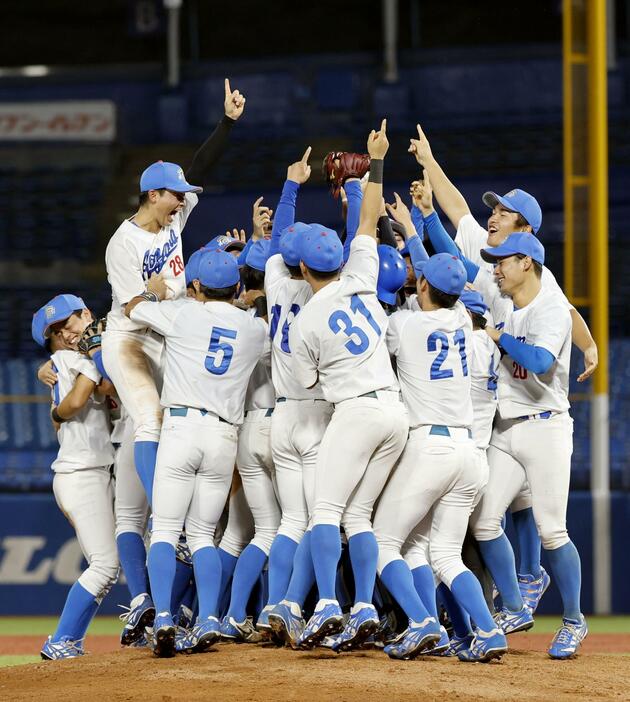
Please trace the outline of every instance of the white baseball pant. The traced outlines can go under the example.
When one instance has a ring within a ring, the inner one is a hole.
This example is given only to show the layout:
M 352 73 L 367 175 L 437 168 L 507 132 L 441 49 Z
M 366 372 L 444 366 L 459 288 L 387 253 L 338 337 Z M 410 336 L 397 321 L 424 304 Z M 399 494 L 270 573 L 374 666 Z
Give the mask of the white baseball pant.
M 412 549 L 405 559 L 412 568 L 430 563 L 437 577 L 449 587 L 456 577 L 467 570 L 462 561 L 461 551 L 475 497 L 487 479 L 482 462 L 467 429 L 448 427 L 449 435 L 431 434 L 431 424 L 412 429 L 399 463 L 384 491 L 375 514 L 374 529 L 379 547 L 378 569 L 379 573 L 391 562 L 402 558 L 401 551 L 405 544 Z
M 488 451 L 490 474 L 488 486 L 481 501 L 470 520 L 473 534 L 478 541 L 488 541 L 499 537 L 503 533 L 501 521 L 508 507 L 523 488 L 523 483 L 527 480 L 531 494 L 531 504 L 538 531 L 544 548 L 551 550 L 559 548 L 569 541 L 566 525 L 566 515 L 569 487 L 572 449 L 573 419 L 566 412 L 553 415 L 548 419 L 509 420 L 497 419 Z
M 336 404 L 333 415 L 323 437 L 317 459 L 315 483 L 315 503 L 311 524 L 343 525 L 347 538 L 372 530 L 372 514 L 374 505 L 405 445 L 409 425 L 408 414 L 398 392 L 386 391 L 377 391 L 377 397 L 357 397 Z
M 115 528 L 113 503 L 114 493 L 113 480 L 108 466 L 79 470 L 69 473 L 55 473 L 53 481 L 53 490 L 57 504 L 73 526 L 81 549 L 88 563 L 88 567 L 77 580 L 99 602 L 103 599 L 117 579 L 119 568 L 118 554 L 114 533 Z
M 237 558 L 254 536 L 254 520 L 243 490 L 240 480 L 235 488 L 233 486 L 229 499 L 227 522 L 224 531 L 218 544 L 218 548 Z
M 146 531 L 149 512 L 149 507 L 145 492 L 136 470 L 134 459 L 134 431 L 132 423 L 127 422 L 120 446 L 117 448 L 114 461 L 115 481 L 115 500 L 114 505 L 116 526 L 115 537 L 123 533 L 135 533 L 143 537 Z
M 102 350 L 104 366 L 115 387 L 122 404 L 130 415 L 135 428 L 135 440 L 158 442 L 160 438 L 160 431 L 162 419 L 162 409 L 160 405 L 160 394 L 163 374 L 164 344 L 163 338 L 151 331 L 139 332 L 111 331 L 105 330 L 102 339 Z
M 192 554 L 203 547 L 214 546 L 214 532 L 221 515 L 229 493 L 237 447 L 237 430 L 233 425 L 220 421 L 216 415 L 209 413 L 202 415 L 199 410 L 189 409 L 186 416 L 171 416 L 171 410 L 165 409 L 159 444 L 153 493 L 153 529 L 151 543 L 166 542 L 175 546 L 185 525 L 187 542 Z
M 287 400 L 276 404 L 271 423 L 271 447 L 275 469 L 278 498 L 282 513 L 281 522 L 277 532 L 299 543 L 309 524 L 309 517 L 313 509 L 315 493 L 315 471 L 320 444 L 330 420 L 333 409 L 329 403 L 321 400 Z
M 242 482 L 244 494 L 254 519 L 255 533 L 251 542 L 268 555 L 281 520 L 281 514 L 274 487 L 274 467 L 271 452 L 271 411 L 263 409 L 247 411 L 239 432 L 237 458 L 237 466 Z

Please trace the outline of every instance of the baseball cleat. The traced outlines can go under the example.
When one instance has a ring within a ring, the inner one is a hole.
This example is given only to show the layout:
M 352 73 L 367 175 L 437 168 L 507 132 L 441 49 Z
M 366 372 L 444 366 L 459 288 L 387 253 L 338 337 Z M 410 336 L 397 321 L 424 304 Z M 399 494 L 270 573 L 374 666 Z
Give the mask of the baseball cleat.
M 494 620 L 498 627 L 502 630 L 505 635 L 510 634 L 531 629 L 534 625 L 534 621 L 532 611 L 524 604 L 521 610 L 513 612 L 505 608 L 502 609 L 494 615 Z
M 518 575 L 518 584 L 520 592 L 524 602 L 531 610 L 533 615 L 534 614 L 543 595 L 550 584 L 550 577 L 545 570 L 541 566 L 541 575 L 538 579 L 531 575 Z
M 338 653 L 352 650 L 359 647 L 371 636 L 375 633 L 379 625 L 379 620 L 377 611 L 371 604 L 359 603 L 352 608 L 349 618 L 343 630 L 332 647 Z
M 198 653 L 205 652 L 221 638 L 219 619 L 213 616 L 209 616 L 206 620 L 202 621 L 198 620 L 188 636 L 188 645 L 187 650 Z
M 421 653 L 434 647 L 441 638 L 440 626 L 434 617 L 427 617 L 422 622 L 418 623 L 410 621 L 409 628 L 394 642 L 388 645 L 384 648 L 384 652 L 391 658 L 402 660 L 410 660 L 416 657 Z
M 222 619 L 220 623 L 220 633 L 221 639 L 228 641 L 235 641 L 238 639 L 239 635 L 238 629 L 236 627 L 232 622 L 230 617 L 226 614 Z
M 463 637 L 459 637 L 455 635 L 450 639 L 448 646 L 442 653 L 441 655 L 445 657 L 452 657 L 457 656 L 459 652 L 470 649 L 474 636 L 471 634 Z
M 298 642 L 304 631 L 306 624 L 303 618 L 301 609 L 297 603 L 283 600 L 272 609 L 268 616 L 269 623 L 275 638 L 282 641 L 294 649 L 298 647 Z
M 128 646 L 143 636 L 145 632 L 145 628 L 152 626 L 155 616 L 155 608 L 152 599 L 148 594 L 140 595 L 137 605 L 130 607 L 127 611 L 120 615 L 120 619 L 125 623 L 121 636 L 121 645 Z M 138 598 L 133 598 L 132 603 Z
M 180 604 L 178 611 L 175 617 L 174 616 L 174 621 L 178 627 L 182 628 L 187 630 L 191 628 L 193 623 L 193 613 L 191 609 L 187 606 L 183 604 Z
M 298 641 L 298 646 L 304 648 L 311 648 L 315 646 L 326 637 L 340 633 L 343 628 L 343 615 L 339 604 L 333 600 L 320 600 L 317 604 L 314 613 L 309 620 L 303 632 Z
M 251 643 L 257 643 L 262 640 L 262 636 L 255 628 L 253 624 L 252 619 L 247 617 L 243 622 L 238 622 L 232 617 L 226 615 L 222 620 L 220 629 L 221 637 L 233 641 Z
M 488 662 L 494 659 L 500 659 L 507 652 L 508 648 L 507 641 L 505 635 L 499 627 L 489 632 L 484 632 L 477 630 L 469 648 L 458 652 L 457 655 L 458 659 L 463 662 Z
M 588 631 L 586 620 L 582 614 L 579 620 L 574 620 L 563 618 L 563 625 L 556 632 L 548 650 L 548 653 L 551 658 L 560 660 L 572 658 L 576 656 L 583 640 L 587 637 Z
M 334 650 L 335 646 L 342 634 L 341 633 L 334 635 L 325 637 L 319 642 L 318 646 L 324 648 Z
M 49 636 L 40 652 L 42 660 L 58 660 L 74 658 L 84 655 L 82 644 L 82 640 L 72 640 L 67 636 L 61 637 L 59 641 L 52 642 L 52 637 Z
M 162 612 L 156 615 L 153 625 L 153 647 L 154 652 L 157 657 L 172 657 L 175 653 L 175 649 L 176 627 L 169 612 Z
M 271 631 L 271 627 L 269 621 L 269 616 L 270 612 L 274 609 L 274 605 L 267 605 L 261 610 L 260 614 L 256 623 L 256 629 L 262 634 L 268 635 Z
M 450 640 L 446 629 L 444 626 L 440 626 L 441 636 L 439 640 L 432 649 L 426 651 L 422 654 L 438 656 L 442 656 L 449 646 Z

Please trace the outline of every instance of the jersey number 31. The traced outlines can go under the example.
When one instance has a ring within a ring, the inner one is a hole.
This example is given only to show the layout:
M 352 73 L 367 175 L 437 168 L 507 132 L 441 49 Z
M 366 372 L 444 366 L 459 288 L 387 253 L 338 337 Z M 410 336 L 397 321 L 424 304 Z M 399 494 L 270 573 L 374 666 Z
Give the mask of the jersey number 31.
M 365 332 L 361 327 L 354 325 L 349 315 L 344 310 L 337 310 L 330 315 L 328 322 L 329 327 L 334 334 L 338 334 L 340 331 L 350 338 L 344 345 L 350 353 L 354 355 L 358 355 L 366 351 L 369 346 L 369 338 Z M 350 308 L 353 314 L 361 314 L 376 333 L 379 338 L 381 334 L 381 329 L 369 310 L 362 301 L 358 294 L 354 294 L 351 298 Z

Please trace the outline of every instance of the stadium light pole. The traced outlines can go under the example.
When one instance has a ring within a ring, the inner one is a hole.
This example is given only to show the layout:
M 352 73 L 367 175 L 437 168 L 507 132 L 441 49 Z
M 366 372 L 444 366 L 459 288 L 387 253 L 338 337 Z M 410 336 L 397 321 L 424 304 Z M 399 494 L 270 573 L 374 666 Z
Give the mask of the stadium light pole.
M 180 17 L 180 12 L 182 4 L 182 0 L 164 0 L 164 5 L 168 13 L 167 44 L 167 55 L 168 59 L 167 78 L 167 87 L 174 88 L 180 84 L 180 43 L 179 39 Z
M 398 80 L 398 63 L 397 59 L 398 45 L 398 0 L 382 0 L 383 33 L 384 55 L 384 79 L 386 83 L 396 83 Z

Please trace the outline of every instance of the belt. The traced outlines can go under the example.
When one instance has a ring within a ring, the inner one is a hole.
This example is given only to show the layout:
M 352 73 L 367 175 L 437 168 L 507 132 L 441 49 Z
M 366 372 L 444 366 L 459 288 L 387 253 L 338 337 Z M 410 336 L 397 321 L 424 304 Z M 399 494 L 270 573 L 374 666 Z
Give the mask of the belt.
M 212 412 L 203 409 L 184 407 L 177 407 L 173 408 L 169 408 L 170 416 L 186 417 L 189 412 L 198 412 L 201 416 L 205 416 L 209 414 L 216 416 L 219 421 L 224 423 L 231 424 L 231 423 L 219 416 Z
M 381 390 L 379 391 L 371 391 L 358 396 L 359 397 L 363 398 L 364 397 L 368 398 L 379 399 L 379 397 L 378 392 L 397 392 L 394 390 Z M 399 400 L 402 401 L 402 393 L 398 391 Z
M 289 398 L 283 397 L 279 397 L 277 398 L 276 399 L 276 403 L 283 403 L 287 402 Z M 309 401 L 317 401 L 328 402 L 323 398 L 313 398 L 308 400 Z M 304 401 L 308 401 L 303 398 L 302 399 L 294 400 L 293 401 L 299 402 Z
M 520 416 L 515 419 L 520 420 L 534 420 L 538 419 L 543 420 L 548 420 L 555 414 L 551 411 L 546 411 L 537 414 Z
M 243 412 L 245 417 L 246 417 L 251 414 L 258 412 L 265 412 L 264 417 L 271 417 L 274 411 L 274 408 L 270 408 L 266 409 L 251 410 Z
M 451 437 L 451 434 L 448 426 L 442 425 L 432 425 L 429 432 L 430 435 L 435 435 Z M 472 433 L 470 428 L 467 429 L 469 439 L 472 438 Z

